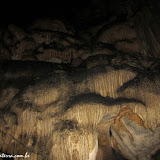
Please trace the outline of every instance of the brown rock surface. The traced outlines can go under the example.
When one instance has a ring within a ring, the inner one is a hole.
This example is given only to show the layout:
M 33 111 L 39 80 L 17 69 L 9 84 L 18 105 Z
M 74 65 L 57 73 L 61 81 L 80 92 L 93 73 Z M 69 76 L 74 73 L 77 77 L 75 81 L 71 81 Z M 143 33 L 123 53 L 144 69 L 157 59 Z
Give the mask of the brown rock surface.
M 128 1 L 119 1 L 113 0 L 116 4 L 121 6 L 119 10 L 115 9 L 111 18 L 103 18 L 96 9 L 96 4 L 99 2 L 94 1 L 93 8 L 96 12 L 92 15 L 92 11 L 88 12 L 94 17 L 102 17 L 100 21 L 92 23 L 92 18 L 86 21 L 87 28 L 83 22 L 85 15 L 76 20 L 83 26 L 75 25 L 71 26 L 62 19 L 50 18 L 37 19 L 31 24 L 25 27 L 19 26 L 15 24 L 9 24 L 4 27 L 0 28 L 0 139 L 0 153 L 15 154 L 24 154 L 27 152 L 30 156 L 29 160 L 111 160 L 150 160 L 159 158 L 160 142 L 160 85 L 159 36 L 159 15 L 152 8 L 154 5 L 138 8 L 138 2 L 133 3 L 133 8 Z M 100 10 L 105 11 L 105 5 Z M 87 13 L 87 7 L 84 11 Z

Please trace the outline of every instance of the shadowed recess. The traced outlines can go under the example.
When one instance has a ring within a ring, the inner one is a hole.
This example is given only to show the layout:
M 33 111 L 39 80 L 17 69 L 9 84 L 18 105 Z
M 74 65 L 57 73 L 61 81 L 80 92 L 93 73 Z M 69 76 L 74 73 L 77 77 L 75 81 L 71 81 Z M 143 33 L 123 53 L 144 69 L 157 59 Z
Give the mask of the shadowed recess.
M 64 109 L 68 110 L 70 108 L 74 107 L 75 105 L 79 105 L 85 103 L 85 104 L 89 103 L 93 103 L 102 104 L 107 106 L 118 105 L 125 103 L 140 103 L 144 105 L 145 107 L 145 105 L 142 101 L 134 99 L 124 98 L 126 97 L 116 98 L 116 99 L 106 96 L 108 97 L 104 97 L 99 94 L 93 93 L 85 93 L 87 94 L 82 94 L 75 96 L 71 97 L 69 101 L 67 102 L 65 106 L 67 107 Z

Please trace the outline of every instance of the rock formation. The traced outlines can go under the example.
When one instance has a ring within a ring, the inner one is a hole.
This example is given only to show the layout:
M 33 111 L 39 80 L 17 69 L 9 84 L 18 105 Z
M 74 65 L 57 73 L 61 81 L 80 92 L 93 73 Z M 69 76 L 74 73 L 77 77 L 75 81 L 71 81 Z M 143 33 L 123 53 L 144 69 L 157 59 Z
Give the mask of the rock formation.
M 75 26 L 58 19 L 48 18 L 43 19 L 38 19 L 28 26 L 24 27 L 12 24 L 0 28 L 0 101 L 0 149 L 1 153 L 13 155 L 23 155 L 27 152 L 32 160 L 122 160 L 126 159 L 131 160 L 158 160 L 160 156 L 160 66 L 160 56 L 159 51 L 160 47 L 160 43 L 158 35 L 160 33 L 159 24 L 159 14 L 155 14 L 156 9 L 151 8 L 156 4 L 153 2 L 151 7 L 145 6 L 138 8 L 137 4 L 132 8 L 129 2 L 123 2 L 123 7 L 126 6 L 126 11 L 120 7 L 119 12 L 104 21 L 98 23 L 78 30 Z M 119 15 L 122 11 L 127 12 L 123 21 Z M 97 1 L 94 1 L 92 8 L 96 7 Z M 104 15 L 104 8 L 101 13 Z

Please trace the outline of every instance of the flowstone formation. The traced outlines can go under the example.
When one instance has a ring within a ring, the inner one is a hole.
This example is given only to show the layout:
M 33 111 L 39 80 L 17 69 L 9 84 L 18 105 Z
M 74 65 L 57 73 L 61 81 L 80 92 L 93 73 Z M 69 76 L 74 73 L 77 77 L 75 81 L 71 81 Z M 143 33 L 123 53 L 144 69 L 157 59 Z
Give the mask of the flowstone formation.
M 104 22 L 94 25 L 82 30 L 78 30 L 71 25 L 60 20 L 51 18 L 39 19 L 35 20 L 29 27 L 23 27 L 13 24 L 9 24 L 7 28 L 1 27 L 0 32 L 0 117 L 0 147 L 1 153 L 13 155 L 25 155 L 26 151 L 30 156 L 29 160 L 126 160 L 158 160 L 160 157 L 160 66 L 159 53 L 160 45 L 158 35 L 159 31 L 159 19 L 153 16 L 153 11 L 146 7 L 133 13 L 131 9 L 125 20 L 120 21 L 118 17 L 113 16 Z

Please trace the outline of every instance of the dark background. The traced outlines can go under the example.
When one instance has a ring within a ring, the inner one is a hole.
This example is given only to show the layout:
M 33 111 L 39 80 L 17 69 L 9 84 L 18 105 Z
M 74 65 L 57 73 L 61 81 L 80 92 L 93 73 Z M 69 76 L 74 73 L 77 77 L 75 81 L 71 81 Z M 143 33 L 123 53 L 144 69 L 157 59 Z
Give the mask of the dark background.
M 157 0 L 73 0 L 69 0 L 63 1 L 65 0 L 39 1 L 23 1 L 25 0 L 17 1 L 10 0 L 6 1 L 5 0 L 0 2 L 0 19 L 1 25 L 12 23 L 14 23 L 20 25 L 24 25 L 24 26 L 31 23 L 34 19 L 42 17 L 50 17 L 54 18 L 61 19 L 68 22 L 73 24 L 78 27 L 88 25 L 90 25 L 104 21 L 110 17 L 116 15 L 114 16 L 124 17 L 128 14 L 128 10 L 130 9 L 134 12 L 133 13 L 137 11 L 139 9 L 145 6 L 149 7 L 157 12 L 159 12 L 160 8 L 159 1 Z

